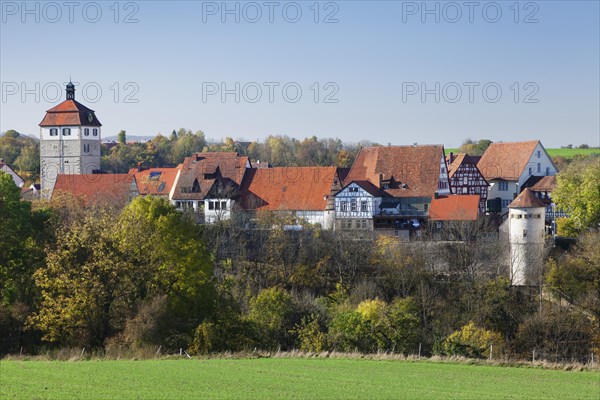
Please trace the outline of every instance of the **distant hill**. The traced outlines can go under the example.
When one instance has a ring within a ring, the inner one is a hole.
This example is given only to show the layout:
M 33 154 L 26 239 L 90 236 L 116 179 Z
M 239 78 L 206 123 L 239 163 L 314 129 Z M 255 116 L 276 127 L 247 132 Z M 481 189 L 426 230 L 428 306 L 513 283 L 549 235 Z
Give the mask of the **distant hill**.
M 127 138 L 126 136 L 128 142 L 134 141 L 141 142 L 145 142 L 152 139 L 157 136 L 156 135 L 152 136 L 133 136 L 127 135 Z M 104 142 L 117 141 L 117 135 L 113 135 L 113 136 L 106 137 L 102 139 L 103 141 Z

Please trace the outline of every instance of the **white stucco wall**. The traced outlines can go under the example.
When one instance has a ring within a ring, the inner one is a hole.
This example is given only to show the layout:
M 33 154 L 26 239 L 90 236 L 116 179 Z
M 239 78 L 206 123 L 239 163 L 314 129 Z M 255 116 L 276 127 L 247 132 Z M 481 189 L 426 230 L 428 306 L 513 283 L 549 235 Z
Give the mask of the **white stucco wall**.
M 526 285 L 532 283 L 533 276 L 537 273 L 541 273 L 540 267 L 543 263 L 543 255 L 545 223 L 545 208 L 540 207 L 536 208 L 511 208 L 509 212 L 509 217 L 508 221 L 509 227 L 511 279 L 513 285 Z

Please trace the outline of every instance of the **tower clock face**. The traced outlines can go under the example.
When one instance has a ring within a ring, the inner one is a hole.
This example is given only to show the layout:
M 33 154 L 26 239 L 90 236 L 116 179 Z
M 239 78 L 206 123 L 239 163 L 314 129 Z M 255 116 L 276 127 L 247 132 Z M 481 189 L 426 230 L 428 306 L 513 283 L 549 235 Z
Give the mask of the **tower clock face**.
M 91 122 L 93 121 L 94 117 L 93 113 L 88 113 L 88 121 Z

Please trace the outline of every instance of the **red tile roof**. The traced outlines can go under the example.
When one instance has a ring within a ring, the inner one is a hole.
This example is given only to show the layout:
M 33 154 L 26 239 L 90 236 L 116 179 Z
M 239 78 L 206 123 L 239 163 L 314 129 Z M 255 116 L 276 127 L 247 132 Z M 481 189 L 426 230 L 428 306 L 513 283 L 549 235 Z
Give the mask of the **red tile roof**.
M 127 203 L 133 195 L 137 195 L 137 188 L 134 176 L 129 174 L 86 174 L 74 175 L 58 174 L 52 195 L 54 196 L 61 192 L 70 194 L 83 199 L 85 205 L 89 205 L 101 203 L 119 204 L 123 205 Z
M 374 147 L 365 148 L 360 151 L 347 177 L 345 182 L 367 180 L 379 188 L 383 187 L 381 181 L 391 180 L 390 187 L 384 191 L 394 197 L 433 197 L 437 189 L 440 173 L 440 165 L 443 155 L 443 145 L 419 145 L 417 146 L 396 146 Z
M 545 176 L 531 187 L 529 188 L 534 191 L 539 191 L 552 192 L 556 186 L 556 176 Z
M 75 100 L 70 99 L 64 101 L 58 105 L 48 110 L 44 118 L 40 123 L 39 126 L 77 126 L 81 125 L 90 126 L 102 126 L 95 115 L 93 111 Z M 94 118 L 90 121 L 90 115 Z
M 322 211 L 326 209 L 328 202 L 333 192 L 339 190 L 335 186 L 337 179 L 336 167 L 277 167 L 266 169 L 250 169 L 245 177 L 242 189 L 243 207 L 247 209 L 260 210 Z
M 494 143 L 490 144 L 478 163 L 477 166 L 486 180 L 500 179 L 514 181 L 518 180 L 528 163 L 539 141 L 534 139 L 534 141 L 518 142 Z
M 177 168 L 151 168 L 140 171 L 136 168 L 132 168 L 128 173 L 134 175 L 137 183 L 138 189 L 140 195 L 149 195 L 168 196 L 176 180 L 179 169 Z
M 235 152 L 210 152 L 208 153 L 198 153 L 186 158 L 181 167 L 181 172 L 174 191 L 173 199 L 178 200 L 203 200 L 211 191 L 215 182 L 228 183 L 232 183 L 233 188 L 239 188 L 246 171 L 246 166 L 249 164 L 247 156 L 240 156 Z M 198 191 L 192 191 L 195 187 Z
M 439 198 L 432 200 L 429 212 L 429 219 L 435 221 L 472 221 L 477 220 L 479 209 L 480 195 L 450 195 L 448 196 L 439 196 Z
M 508 208 L 531 208 L 546 207 L 545 203 L 535 195 L 533 191 L 526 187 L 508 206 Z

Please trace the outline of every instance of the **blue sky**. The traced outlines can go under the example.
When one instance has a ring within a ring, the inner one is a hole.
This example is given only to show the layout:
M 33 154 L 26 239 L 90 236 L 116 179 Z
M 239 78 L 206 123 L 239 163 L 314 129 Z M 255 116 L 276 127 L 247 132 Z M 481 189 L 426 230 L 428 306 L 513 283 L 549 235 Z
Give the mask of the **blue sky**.
M 96 111 L 106 137 L 125 129 L 131 135 L 166 134 L 181 127 L 203 131 L 213 140 L 228 136 L 253 140 L 275 133 L 300 138 L 308 136 L 335 137 L 352 142 L 363 140 L 397 144 L 434 143 L 457 146 L 467 137 L 507 141 L 540 138 L 547 147 L 584 143 L 600 145 L 600 60 L 599 1 L 474 2 L 471 15 L 465 2 L 340 1 L 336 2 L 257 2 L 143 1 L 118 3 L 118 16 L 113 2 L 74 2 L 72 20 L 64 3 L 29 2 L 26 11 L 20 2 L 2 1 L 0 76 L 2 83 L 0 130 L 13 129 L 35 135 L 45 111 L 65 98 L 55 90 L 70 78 L 79 83 L 76 98 Z

